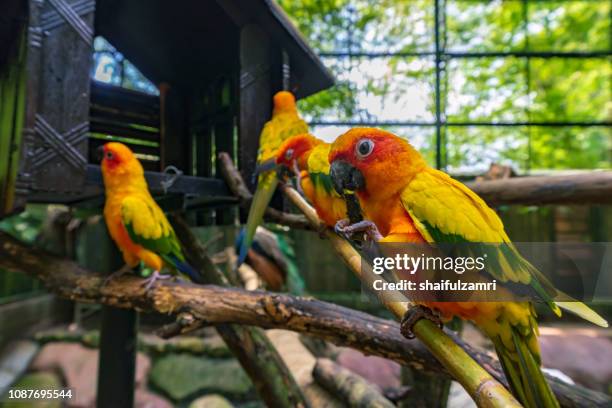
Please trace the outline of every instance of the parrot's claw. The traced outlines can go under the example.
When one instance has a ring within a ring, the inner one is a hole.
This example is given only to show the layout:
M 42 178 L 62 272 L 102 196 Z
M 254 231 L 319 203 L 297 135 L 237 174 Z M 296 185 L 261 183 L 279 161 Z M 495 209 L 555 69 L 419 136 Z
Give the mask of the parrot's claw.
M 334 227 L 334 230 L 338 235 L 345 236 L 345 230 L 350 224 L 350 220 L 348 219 L 342 219 L 338 221 L 337 222 Z
M 124 264 L 121 268 L 109 274 L 104 280 L 103 285 L 105 286 L 111 281 L 119 277 L 129 273 L 132 272 L 132 268 L 128 264 Z
M 419 320 L 424 318 L 433 322 L 437 325 L 442 329 L 443 328 L 443 324 L 440 316 L 425 306 L 418 305 L 414 306 L 407 310 L 402 319 L 400 325 L 400 331 L 402 335 L 408 339 L 414 339 L 415 335 L 413 331 L 413 327 Z
M 166 280 L 172 278 L 172 276 L 170 275 L 164 275 L 159 273 L 159 271 L 155 270 L 151 275 L 151 276 L 145 279 L 142 284 L 143 285 L 146 292 L 148 292 L 158 280 Z
M 346 219 L 337 222 L 335 226 L 335 231 L 349 239 L 357 232 L 364 232 L 366 236 L 370 241 L 377 242 L 383 238 L 378 229 L 376 225 L 371 221 L 361 221 L 350 225 L 350 221 Z

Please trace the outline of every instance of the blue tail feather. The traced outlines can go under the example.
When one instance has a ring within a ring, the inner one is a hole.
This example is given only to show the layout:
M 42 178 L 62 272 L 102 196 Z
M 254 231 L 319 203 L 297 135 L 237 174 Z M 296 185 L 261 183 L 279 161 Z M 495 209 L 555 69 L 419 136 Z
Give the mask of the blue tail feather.
M 200 276 L 199 272 L 186 262 L 179 259 L 175 255 L 170 255 L 169 257 L 175 267 L 182 273 L 188 276 L 193 282 L 197 283 L 201 283 L 202 280 Z
M 238 253 L 238 257 L 237 266 L 242 265 L 245 261 L 248 253 L 249 247 L 245 244 L 246 228 L 242 227 L 235 241 L 235 246 Z

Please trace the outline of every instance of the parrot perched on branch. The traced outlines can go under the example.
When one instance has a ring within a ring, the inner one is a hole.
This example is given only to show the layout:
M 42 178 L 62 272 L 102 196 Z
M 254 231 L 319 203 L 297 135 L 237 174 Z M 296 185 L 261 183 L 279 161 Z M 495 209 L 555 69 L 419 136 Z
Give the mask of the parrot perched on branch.
M 507 284 L 533 293 L 560 316 L 560 307 L 572 312 L 593 323 L 605 327 L 609 326 L 605 320 L 581 302 L 563 302 L 558 299 L 567 299 L 534 267 L 520 255 L 510 241 L 498 216 L 482 199 L 464 185 L 442 172 L 428 166 L 419 153 L 406 141 L 388 132 L 371 128 L 355 128 L 340 136 L 332 145 L 329 158 L 334 186 L 340 194 L 353 193 L 357 195 L 366 221 L 353 226 L 340 223 L 337 229 L 348 234 L 369 229 L 373 238 L 382 242 L 412 242 L 435 243 L 448 242 L 503 243 L 508 250 L 490 254 L 488 265 L 494 265 L 481 272 L 485 278 L 495 279 L 505 288 Z M 557 407 L 558 403 L 540 369 L 541 361 L 537 339 L 538 331 L 535 308 L 531 302 L 433 302 L 419 301 L 420 305 L 408 312 L 403 321 L 403 333 L 410 334 L 412 325 L 420 318 L 425 317 L 434 320 L 448 320 L 455 316 L 472 321 L 492 340 L 514 396 L 526 407 Z M 422 316 L 408 316 L 420 310 Z
M 146 290 L 150 289 L 156 280 L 170 277 L 160 273 L 165 265 L 173 272 L 178 271 L 197 281 L 198 274 L 185 260 L 181 247 L 172 227 L 162 211 L 150 194 L 144 175 L 143 167 L 130 149 L 122 143 L 110 142 L 101 147 L 102 158 L 101 167 L 105 189 L 105 197 L 104 216 L 109 233 L 121 251 L 126 265 L 130 268 L 134 268 L 141 262 L 153 270 L 153 274 L 145 282 Z
M 258 183 L 249 211 L 244 236 L 238 249 L 238 265 L 243 263 L 251 246 L 257 226 L 261 224 L 264 213 L 276 189 L 278 182 L 275 170 L 275 157 L 277 150 L 284 141 L 290 137 L 308 131 L 308 126 L 298 113 L 295 98 L 290 92 L 280 91 L 274 95 L 272 117 L 264 126 L 260 135 L 257 163 Z
M 330 174 L 330 167 L 328 157 L 331 145 L 320 140 L 307 132 L 290 138 L 282 144 L 277 153 L 276 162 L 280 169 L 286 169 L 298 178 L 298 184 L 305 196 L 315 208 L 320 219 L 329 227 L 334 227 L 338 221 L 347 217 L 347 207 L 343 198 L 334 190 Z

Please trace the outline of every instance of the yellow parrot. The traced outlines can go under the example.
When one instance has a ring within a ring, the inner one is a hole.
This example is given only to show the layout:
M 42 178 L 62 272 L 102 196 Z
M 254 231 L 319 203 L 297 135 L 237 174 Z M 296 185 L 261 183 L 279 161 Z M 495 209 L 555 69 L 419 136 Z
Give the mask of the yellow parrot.
M 305 133 L 290 138 L 284 142 L 278 150 L 276 164 L 290 170 L 297 178 L 301 191 L 315 208 L 320 219 L 329 227 L 334 227 L 338 221 L 347 217 L 347 208 L 344 199 L 334 190 L 330 176 L 330 168 L 328 157 L 331 145 L 316 138 L 312 134 Z
M 581 302 L 563 302 L 567 297 L 553 287 L 546 277 L 521 256 L 510 241 L 498 216 L 482 199 L 464 185 L 442 172 L 428 166 L 422 157 L 407 141 L 386 131 L 372 128 L 355 128 L 342 135 L 333 143 L 329 156 L 332 180 L 339 193 L 354 192 L 357 196 L 366 220 L 355 226 L 339 225 L 338 229 L 349 234 L 358 230 L 370 230 L 372 236 L 381 242 L 441 243 L 445 242 L 502 243 L 498 252 L 488 253 L 487 269 L 481 272 L 484 279 L 496 279 L 504 290 L 511 287 L 531 294 L 546 304 L 559 316 L 561 307 L 603 327 L 609 326 L 605 320 Z M 537 340 L 538 328 L 534 306 L 529 301 L 465 302 L 421 301 L 421 317 L 446 320 L 456 316 L 473 322 L 492 340 L 514 396 L 526 407 L 557 407 L 558 403 L 540 369 L 540 354 Z M 409 312 L 403 321 L 403 332 L 408 334 L 416 320 Z
M 150 289 L 156 280 L 170 277 L 160 273 L 165 265 L 172 271 L 178 271 L 197 281 L 197 272 L 186 262 L 178 240 L 171 225 L 160 208 L 150 194 L 144 175 L 143 167 L 130 149 L 122 143 L 110 142 L 103 146 L 101 167 L 105 189 L 104 217 L 110 235 L 121 251 L 127 267 L 135 268 L 141 261 L 155 272 L 145 282 L 145 289 Z
M 243 263 L 251 246 L 257 226 L 261 224 L 264 213 L 277 187 L 278 179 L 274 170 L 276 153 L 280 145 L 287 139 L 295 135 L 308 132 L 308 126 L 298 113 L 295 98 L 292 93 L 284 90 L 274 94 L 272 118 L 264 126 L 260 135 L 258 156 L 257 160 L 258 184 L 249 212 L 244 234 L 240 234 L 241 238 L 237 244 L 239 256 L 238 265 Z

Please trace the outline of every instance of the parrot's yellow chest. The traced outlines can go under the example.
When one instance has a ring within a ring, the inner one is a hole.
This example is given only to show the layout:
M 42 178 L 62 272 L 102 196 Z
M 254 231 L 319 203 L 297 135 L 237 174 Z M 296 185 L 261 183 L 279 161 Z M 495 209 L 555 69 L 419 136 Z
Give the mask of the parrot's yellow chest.
M 104 209 L 104 216 L 108 231 L 111 237 L 123 254 L 124 260 L 129 266 L 134 267 L 140 262 L 139 254 L 143 251 L 142 247 L 132 241 L 122 221 L 121 210 L 122 203 L 127 194 L 113 194 L 107 196 Z

